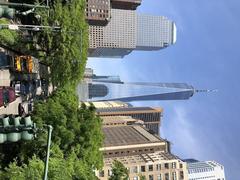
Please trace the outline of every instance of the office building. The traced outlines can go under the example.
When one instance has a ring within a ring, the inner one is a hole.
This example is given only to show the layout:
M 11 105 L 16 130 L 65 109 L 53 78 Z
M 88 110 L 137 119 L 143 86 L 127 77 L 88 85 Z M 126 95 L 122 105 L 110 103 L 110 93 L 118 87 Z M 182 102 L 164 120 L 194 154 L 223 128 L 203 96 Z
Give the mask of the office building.
M 152 153 L 157 151 L 164 152 L 169 152 L 169 143 L 165 140 L 161 139 L 161 138 L 150 133 L 148 130 L 141 126 L 137 124 L 132 124 L 134 125 L 130 125 L 108 126 L 103 126 L 102 129 L 105 138 L 104 139 L 103 147 L 99 150 L 103 152 L 104 157 L 115 157 L 144 154 L 145 153 Z M 116 120 L 112 119 L 111 121 L 113 122 Z M 118 116 L 117 119 L 119 119 Z
M 140 5 L 142 0 L 111 0 L 111 7 L 114 9 L 119 9 L 132 10 L 136 10 L 136 8 Z
M 214 161 L 203 161 L 205 162 L 194 160 L 186 160 L 186 161 L 188 165 L 188 172 L 189 180 L 203 180 L 201 179 L 208 180 L 225 180 L 225 176 L 224 167 L 220 164 Z
M 102 26 L 107 25 L 110 19 L 110 15 L 111 9 L 110 0 L 87 0 L 86 2 L 86 6 L 85 10 L 86 14 L 86 19 L 90 25 L 95 25 Z
M 140 180 L 140 175 L 146 177 L 147 180 L 188 180 L 187 168 L 186 163 L 181 160 L 177 157 L 169 153 L 163 152 L 156 152 L 152 153 L 145 153 L 138 155 L 131 155 L 119 157 L 114 157 L 104 158 L 104 166 L 102 170 L 96 172 L 97 177 L 101 180 L 107 180 L 112 173 L 112 167 L 114 160 L 120 161 L 120 162 L 124 164 L 125 167 L 129 169 L 129 179 L 134 180 Z
M 142 120 L 144 123 L 145 127 L 151 131 L 152 133 L 159 134 L 159 130 L 161 118 L 161 115 L 163 111 L 162 108 L 141 107 L 140 107 L 124 107 L 120 108 L 110 108 L 104 109 L 102 108 L 96 109 L 97 114 L 103 118 L 106 117 L 107 117 L 125 116 L 125 117 L 129 116 L 135 119 Z
M 109 23 L 105 26 L 89 26 L 89 56 L 92 57 L 122 57 L 130 53 L 136 46 L 136 22 L 137 24 L 136 17 L 136 12 L 134 11 L 129 10 L 111 9 L 111 19 Z
M 107 180 L 112 173 L 112 165 L 114 160 L 117 160 L 123 163 L 123 165 L 129 169 L 129 178 L 131 179 L 140 180 L 140 175 L 145 176 L 147 180 L 155 180 L 159 179 L 164 180 L 170 179 L 177 180 L 187 180 L 187 170 L 186 163 L 170 153 L 169 146 L 168 142 L 148 132 L 146 129 L 139 125 L 135 124 L 128 125 L 120 123 L 124 121 L 123 117 L 115 117 L 116 119 L 112 117 L 108 117 L 108 119 L 104 119 L 104 123 L 117 122 L 115 125 L 110 125 L 105 124 L 103 127 L 103 131 L 105 138 L 103 147 L 99 150 L 103 152 L 104 158 L 104 166 L 102 170 L 96 171 L 97 177 L 101 180 Z M 132 118 L 126 117 L 125 121 L 130 122 Z M 112 120 L 109 118 L 113 118 Z
M 109 23 L 105 26 L 89 26 L 89 57 L 112 57 L 121 58 L 130 53 L 134 50 L 158 50 L 166 47 L 175 43 L 176 41 L 176 28 L 175 23 L 165 17 L 157 16 L 153 16 L 141 14 L 136 14 L 136 12 L 132 10 L 111 9 L 111 19 Z
M 82 82 L 78 87 L 78 92 L 80 101 L 121 101 L 125 102 L 138 101 L 148 101 L 171 100 L 185 100 L 191 98 L 194 94 L 200 90 L 195 90 L 192 86 L 185 83 L 137 83 L 113 82 L 104 80 L 104 81 L 99 80 L 95 81 L 92 78 L 92 82 Z
M 177 32 L 176 31 L 176 27 L 175 23 L 174 23 L 167 18 L 163 16 L 157 16 L 142 14 L 138 14 L 137 17 L 137 33 L 136 50 L 150 51 L 153 50 L 159 50 L 168 46 L 176 43 L 176 36 Z

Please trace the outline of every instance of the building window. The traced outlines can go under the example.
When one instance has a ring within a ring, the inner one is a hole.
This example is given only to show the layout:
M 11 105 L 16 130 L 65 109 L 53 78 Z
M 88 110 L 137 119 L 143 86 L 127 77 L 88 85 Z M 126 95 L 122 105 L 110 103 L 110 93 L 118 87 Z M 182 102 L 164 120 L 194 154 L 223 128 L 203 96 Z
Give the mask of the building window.
M 133 177 L 133 180 L 138 180 L 138 179 L 137 175 L 136 177 Z
M 184 172 L 182 171 L 180 171 L 180 179 L 184 179 Z
M 149 175 L 149 180 L 154 180 L 154 176 L 153 175 Z
M 108 176 L 111 176 L 112 174 L 112 170 L 109 169 L 108 172 Z
M 161 164 L 157 164 L 156 166 L 156 170 L 159 171 L 161 170 Z
M 177 180 L 176 172 L 172 172 L 172 180 Z
M 157 180 L 162 180 L 162 178 L 161 174 L 157 176 Z
M 153 171 L 153 165 L 149 165 L 148 167 L 148 171 Z
M 138 173 L 138 167 L 137 166 L 133 166 L 132 168 L 131 166 L 131 173 Z
M 165 173 L 165 180 L 169 180 L 169 173 Z
M 145 166 L 141 166 L 141 172 L 145 172 L 146 171 Z
M 172 168 L 175 169 L 176 169 L 176 162 L 173 162 L 172 164 Z
M 169 164 L 167 163 L 164 164 L 165 169 L 169 169 Z
M 104 170 L 100 170 L 102 171 L 99 171 L 99 177 L 104 177 Z

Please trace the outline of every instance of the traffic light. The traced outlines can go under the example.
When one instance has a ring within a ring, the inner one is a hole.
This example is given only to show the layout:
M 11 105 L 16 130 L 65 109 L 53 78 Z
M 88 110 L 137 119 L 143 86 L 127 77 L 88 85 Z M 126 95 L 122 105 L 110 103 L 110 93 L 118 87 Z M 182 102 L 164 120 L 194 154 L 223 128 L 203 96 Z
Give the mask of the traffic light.
M 35 136 L 37 129 L 35 123 L 32 122 L 31 117 L 32 116 L 27 116 L 23 118 L 22 118 L 19 116 L 5 116 L 2 118 L 0 118 L 0 144 L 7 142 L 16 142 L 22 140 L 32 140 Z
M 3 17 L 11 19 L 14 17 L 15 13 L 15 9 L 7 7 L 8 6 L 0 6 L 0 18 Z

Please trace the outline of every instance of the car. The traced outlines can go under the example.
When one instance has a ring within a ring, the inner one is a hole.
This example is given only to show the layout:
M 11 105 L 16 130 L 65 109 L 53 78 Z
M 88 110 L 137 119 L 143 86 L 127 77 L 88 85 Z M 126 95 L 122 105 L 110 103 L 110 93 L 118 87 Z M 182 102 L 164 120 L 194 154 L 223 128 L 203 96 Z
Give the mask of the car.
M 10 87 L 7 87 L 3 86 L 1 87 L 0 88 L 0 107 L 4 106 L 5 107 L 10 103 L 16 100 L 16 97 L 14 88 Z

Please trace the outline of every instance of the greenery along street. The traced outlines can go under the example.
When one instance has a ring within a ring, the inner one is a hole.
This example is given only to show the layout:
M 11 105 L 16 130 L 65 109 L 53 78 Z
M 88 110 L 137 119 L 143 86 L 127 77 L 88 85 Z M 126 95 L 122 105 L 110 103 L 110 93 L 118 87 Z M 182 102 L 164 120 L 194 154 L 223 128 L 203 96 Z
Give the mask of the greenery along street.
M 60 30 L 44 29 L 44 31 L 30 33 L 32 37 L 33 41 L 23 43 L 25 40 L 22 34 L 16 34 L 12 31 L 0 30 L 1 43 L 8 45 L 14 44 L 14 48 L 23 50 L 34 55 L 49 65 L 51 70 L 50 80 L 56 88 L 52 95 L 47 100 L 35 102 L 34 111 L 32 114 L 33 121 L 37 123 L 37 127 L 42 128 L 44 124 L 52 125 L 54 129 L 52 139 L 51 152 L 49 166 L 48 179 L 87 179 L 92 180 L 96 179 L 93 169 L 101 169 L 103 162 L 102 154 L 98 150 L 102 146 L 103 136 L 101 129 L 101 119 L 95 115 L 94 107 L 87 108 L 83 105 L 79 106 L 79 101 L 76 92 L 76 87 L 83 75 L 87 59 L 88 39 L 88 26 L 84 18 L 85 0 L 73 0 L 68 2 L 57 0 L 51 2 L 49 14 L 45 10 L 37 11 L 41 18 L 38 25 L 55 26 L 60 27 Z M 46 154 L 47 132 L 40 132 L 35 140 L 28 142 L 23 142 L 4 144 L 0 146 L 0 179 L 21 180 L 42 179 Z M 16 1 L 20 3 L 29 3 L 29 1 Z M 8 38 L 4 39 L 1 37 L 7 37 L 3 33 L 8 34 Z M 31 21 L 30 17 L 27 21 Z

